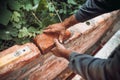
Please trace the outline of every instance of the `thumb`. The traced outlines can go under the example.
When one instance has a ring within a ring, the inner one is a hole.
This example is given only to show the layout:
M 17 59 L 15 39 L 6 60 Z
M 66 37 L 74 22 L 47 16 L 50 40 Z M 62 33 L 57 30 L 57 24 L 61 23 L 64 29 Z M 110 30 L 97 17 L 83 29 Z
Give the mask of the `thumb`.
M 64 30 L 60 32 L 59 39 L 60 43 L 63 43 L 64 36 L 65 34 L 65 30 Z
M 59 39 L 54 39 L 54 41 L 57 48 L 60 44 L 58 40 Z
M 56 38 L 54 41 L 57 49 L 61 51 L 62 50 L 66 48 L 60 43 L 59 42 Z

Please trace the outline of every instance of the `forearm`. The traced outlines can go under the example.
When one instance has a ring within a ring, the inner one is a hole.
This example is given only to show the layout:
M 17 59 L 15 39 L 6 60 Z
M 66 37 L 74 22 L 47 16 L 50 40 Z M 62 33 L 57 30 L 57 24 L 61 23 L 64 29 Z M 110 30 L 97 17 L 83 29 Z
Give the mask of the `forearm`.
M 75 15 L 74 15 L 70 16 L 70 17 L 65 19 L 62 23 L 65 28 L 65 29 L 69 28 L 69 27 L 74 25 L 78 23 L 79 21 L 78 22 L 75 16 Z
M 119 7 L 120 1 L 118 0 L 117 1 L 116 3 L 114 0 L 105 1 L 107 0 L 87 0 L 85 4 L 81 5 L 83 6 L 78 10 L 79 11 L 75 13 L 77 14 L 70 16 L 70 17 L 65 19 L 62 23 L 63 25 L 66 29 L 70 27 L 71 26 L 75 25 L 76 23 L 83 22 L 87 20 L 95 17 L 104 13 L 110 12 L 114 10 L 120 9 L 120 5 Z
M 105 80 L 104 71 L 104 67 L 103 69 L 104 65 L 104 60 L 98 59 L 96 59 L 89 55 L 83 54 L 72 53 L 70 60 L 69 67 L 76 73 L 80 75 L 86 80 Z M 100 73 L 97 73 L 98 72 Z
M 85 4 L 83 4 L 79 10 L 78 9 L 78 13 L 77 11 L 75 15 L 76 19 L 80 22 L 83 22 L 87 20 L 95 17 L 104 13 L 110 12 L 114 10 L 120 9 L 120 1 L 118 0 L 116 0 L 116 2 L 113 0 L 87 0 Z
M 69 67 L 74 71 L 79 74 L 84 78 L 87 80 L 118 80 L 120 79 L 119 75 L 120 77 L 119 71 L 120 73 L 120 63 L 119 65 L 120 59 L 120 53 L 119 55 L 120 51 L 120 45 L 119 45 L 112 54 L 114 54 L 113 56 L 107 59 L 105 59 L 95 58 L 91 56 L 86 54 L 82 54 L 74 53 L 71 54 L 69 59 L 70 61 Z

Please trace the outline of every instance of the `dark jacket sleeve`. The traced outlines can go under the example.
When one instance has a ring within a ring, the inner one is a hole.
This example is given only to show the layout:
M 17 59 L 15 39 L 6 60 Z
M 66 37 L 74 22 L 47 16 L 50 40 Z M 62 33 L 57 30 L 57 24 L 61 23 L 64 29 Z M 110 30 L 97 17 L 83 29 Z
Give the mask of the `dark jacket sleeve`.
M 83 6 L 78 10 L 78 13 L 77 11 L 75 15 L 76 19 L 80 22 L 83 22 L 87 20 L 97 16 L 104 13 L 110 12 L 114 10 L 120 9 L 120 1 L 118 0 L 87 0 L 85 4 L 81 5 Z
M 118 46 L 118 48 L 111 54 L 115 53 L 113 54 L 115 55 L 107 59 L 103 59 L 95 58 L 89 55 L 85 54 L 79 54 L 75 52 L 73 52 L 70 56 L 70 60 L 69 67 L 75 72 L 81 75 L 84 79 L 89 80 L 120 80 L 120 46 Z

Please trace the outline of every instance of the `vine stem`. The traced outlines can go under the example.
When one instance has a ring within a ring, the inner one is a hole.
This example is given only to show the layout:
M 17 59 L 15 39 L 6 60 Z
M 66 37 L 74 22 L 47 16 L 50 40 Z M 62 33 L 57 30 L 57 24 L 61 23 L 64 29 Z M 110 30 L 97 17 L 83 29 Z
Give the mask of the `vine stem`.
M 55 4 L 54 6 L 53 1 L 50 1 L 52 4 L 54 8 L 55 12 L 57 15 L 60 21 L 61 23 L 62 21 L 62 20 L 56 8 L 55 9 Z M 46 0 L 47 2 L 48 4 L 48 0 Z
M 42 23 L 37 17 L 33 11 L 32 14 L 35 18 L 40 24 Z

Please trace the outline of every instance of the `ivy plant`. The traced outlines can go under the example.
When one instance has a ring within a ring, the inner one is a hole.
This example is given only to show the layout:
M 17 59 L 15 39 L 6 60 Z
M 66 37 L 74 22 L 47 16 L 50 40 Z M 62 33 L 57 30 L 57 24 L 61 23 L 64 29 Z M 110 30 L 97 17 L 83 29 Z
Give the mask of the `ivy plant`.
M 49 25 L 54 23 L 61 22 L 67 17 L 75 13 L 79 8 L 85 1 L 86 0 L 1 0 L 0 3 L 0 45 L 7 44 L 2 41 L 8 42 L 6 41 L 13 41 L 15 45 L 16 44 L 23 44 L 30 41 L 30 40 L 38 34 L 42 33 L 42 30 Z M 0 50 L 4 49 L 5 46 L 1 47 L 0 47 L 1 49 Z

